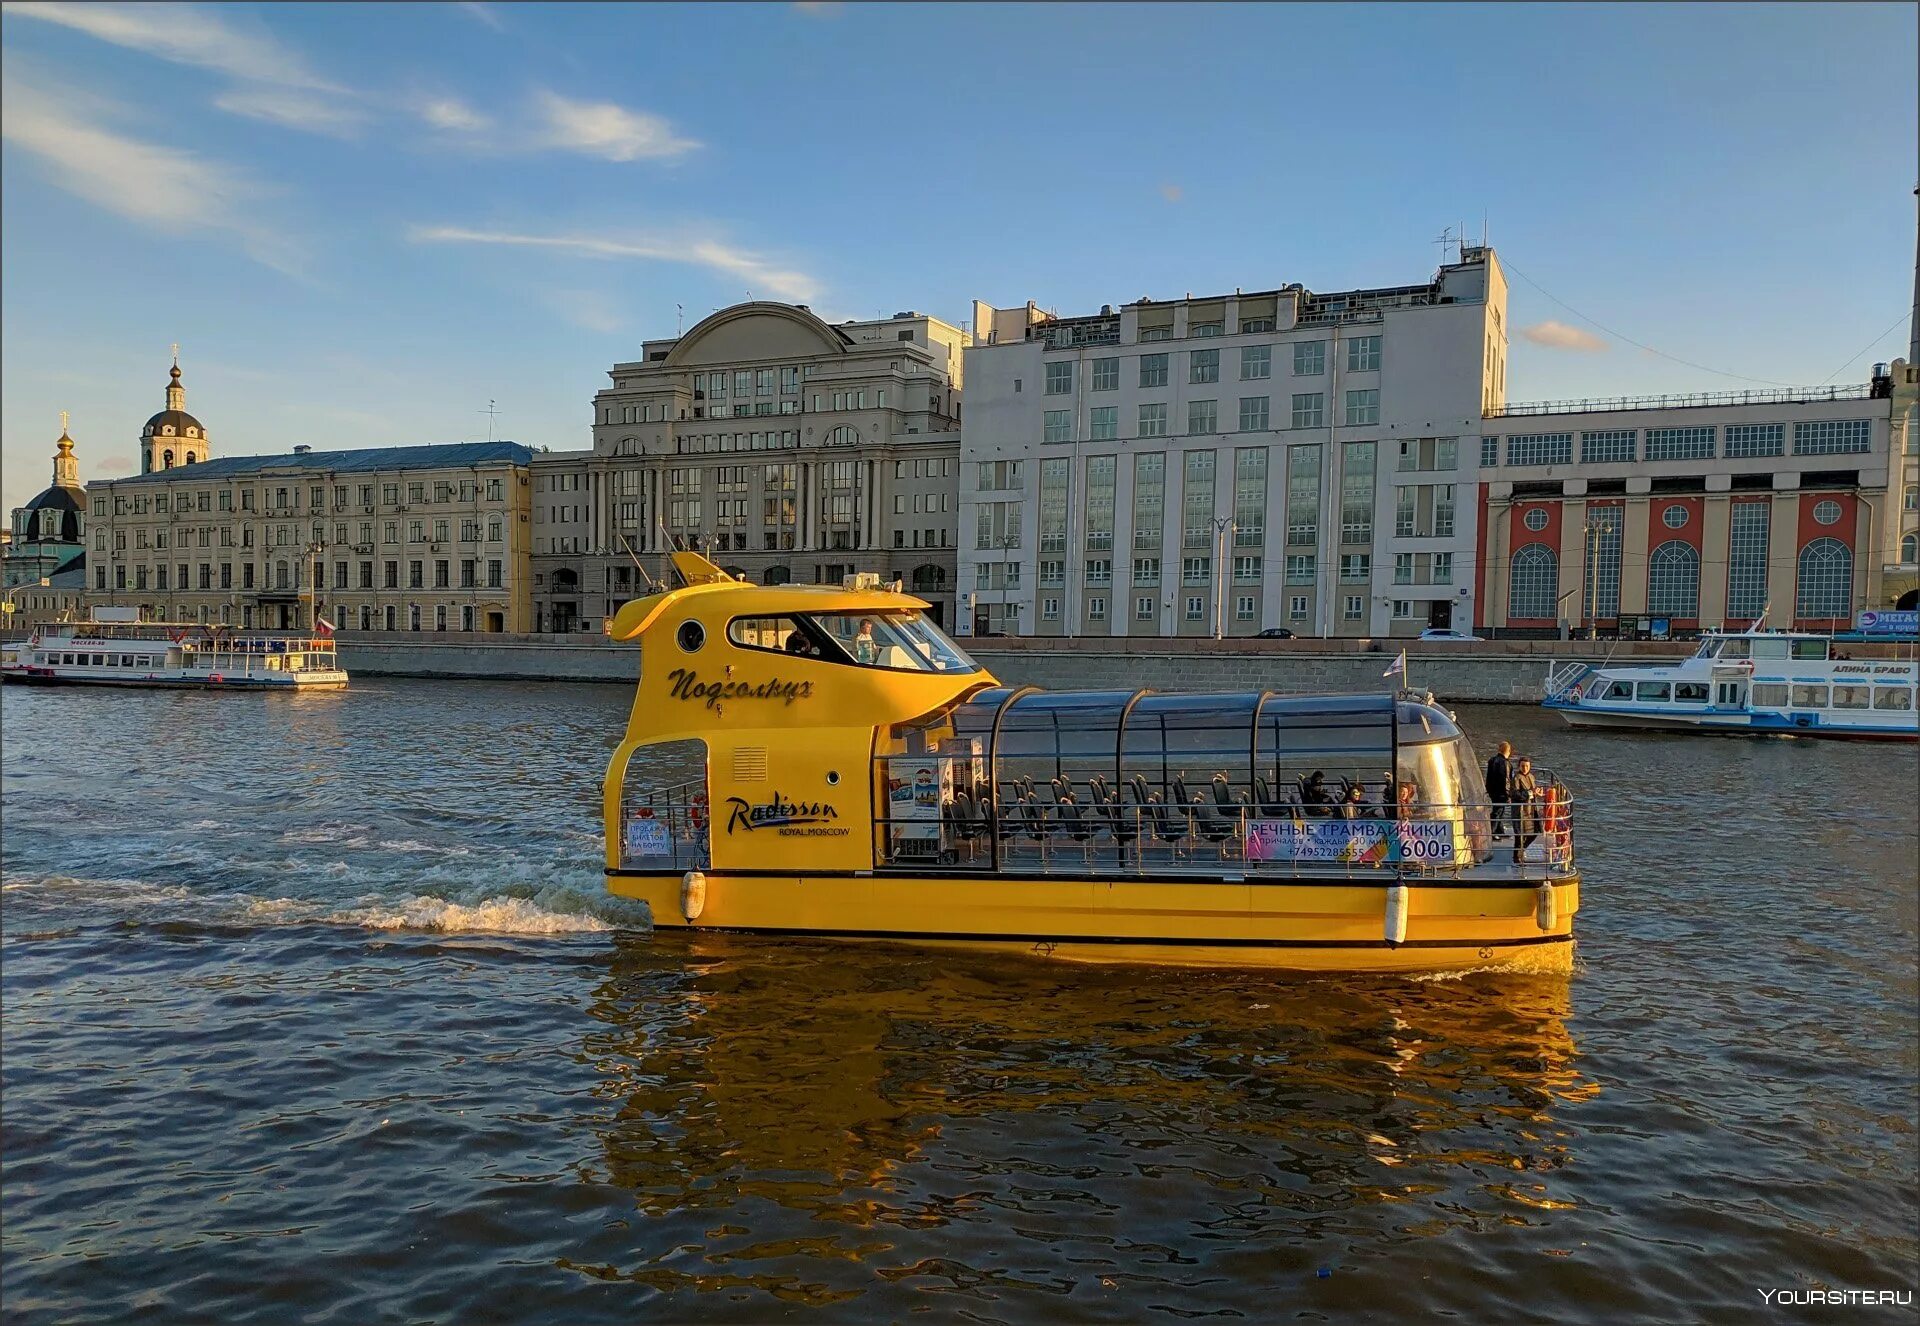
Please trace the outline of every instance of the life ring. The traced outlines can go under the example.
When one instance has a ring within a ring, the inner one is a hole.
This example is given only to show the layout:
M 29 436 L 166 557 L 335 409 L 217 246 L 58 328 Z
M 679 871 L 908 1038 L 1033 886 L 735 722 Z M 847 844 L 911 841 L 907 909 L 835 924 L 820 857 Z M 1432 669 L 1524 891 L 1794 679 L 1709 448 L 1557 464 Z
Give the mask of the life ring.
M 1573 702 L 1577 703 L 1582 699 L 1583 691 L 1581 685 L 1575 685 L 1570 691 L 1569 696 Z

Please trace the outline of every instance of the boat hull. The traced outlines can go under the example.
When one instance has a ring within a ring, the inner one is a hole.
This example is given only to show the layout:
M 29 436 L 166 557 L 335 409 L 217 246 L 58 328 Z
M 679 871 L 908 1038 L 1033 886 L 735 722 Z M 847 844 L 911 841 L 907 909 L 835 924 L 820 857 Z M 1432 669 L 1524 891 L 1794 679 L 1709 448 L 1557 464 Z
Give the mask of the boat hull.
M 1572 919 L 1579 906 L 1579 878 L 1555 880 L 1553 916 L 1545 930 L 1539 925 L 1539 883 L 1464 883 L 1437 879 L 1408 884 L 1405 939 L 1386 939 L 1388 888 L 1383 884 L 1036 877 L 704 874 L 704 904 L 691 922 L 683 912 L 683 878 L 677 874 L 609 870 L 606 883 L 615 895 L 647 902 L 657 927 L 966 947 L 1087 962 L 1354 972 L 1442 972 L 1494 969 L 1567 973 L 1572 963 Z
M 37 669 L 23 669 L 0 674 L 0 680 L 8 684 L 43 686 L 76 686 L 159 689 L 192 689 L 212 691 L 287 692 L 327 691 L 347 688 L 348 678 L 345 673 L 331 675 L 319 674 L 296 681 L 263 679 L 257 676 L 215 679 L 194 676 L 141 678 L 60 675 Z
M 1903 729 L 1889 726 L 1852 726 L 1830 722 L 1798 723 L 1789 715 L 1747 711 L 1739 713 L 1670 715 L 1653 712 L 1638 713 L 1606 710 L 1592 707 L 1549 703 L 1545 707 L 1559 714 L 1571 727 L 1597 730 L 1683 732 L 1738 736 L 1800 737 L 1821 739 L 1908 742 L 1920 741 L 1920 725 L 1910 725 Z

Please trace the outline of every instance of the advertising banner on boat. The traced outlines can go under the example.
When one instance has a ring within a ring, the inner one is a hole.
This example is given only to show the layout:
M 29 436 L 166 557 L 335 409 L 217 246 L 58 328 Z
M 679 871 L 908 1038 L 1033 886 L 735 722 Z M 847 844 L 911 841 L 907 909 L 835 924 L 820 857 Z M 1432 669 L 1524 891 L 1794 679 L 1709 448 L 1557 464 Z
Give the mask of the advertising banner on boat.
M 1248 860 L 1385 866 L 1394 864 L 1446 865 L 1454 862 L 1454 826 L 1447 821 L 1305 820 L 1252 820 L 1247 825 L 1246 852 Z
M 1858 628 L 1863 634 L 1911 637 L 1920 632 L 1920 611 L 1884 610 L 1865 610 L 1858 613 Z

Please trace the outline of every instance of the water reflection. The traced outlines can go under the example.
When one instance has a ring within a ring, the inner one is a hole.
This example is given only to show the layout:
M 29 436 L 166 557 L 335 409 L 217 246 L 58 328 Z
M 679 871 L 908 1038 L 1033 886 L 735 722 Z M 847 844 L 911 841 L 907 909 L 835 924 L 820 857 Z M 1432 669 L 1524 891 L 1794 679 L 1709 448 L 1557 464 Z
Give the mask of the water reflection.
M 589 1010 L 597 1025 L 582 1050 L 601 1077 L 601 1181 L 635 1195 L 637 1237 L 619 1258 L 574 1269 L 666 1288 L 743 1289 L 815 1303 L 916 1289 L 991 1298 L 1011 1293 L 1096 1294 L 1136 1276 L 1256 1307 L 1257 1286 L 1224 1287 L 1226 1265 L 1250 1247 L 1299 1249 L 1326 1236 L 1423 1239 L 1458 1229 L 1536 1223 L 1576 1203 L 1555 1181 L 1574 1148 L 1558 1109 L 1598 1091 L 1578 1067 L 1565 979 L 1276 982 L 1271 975 L 1062 967 L 983 955 L 827 947 L 702 935 L 623 940 Z M 969 1225 L 964 1242 L 939 1231 Z

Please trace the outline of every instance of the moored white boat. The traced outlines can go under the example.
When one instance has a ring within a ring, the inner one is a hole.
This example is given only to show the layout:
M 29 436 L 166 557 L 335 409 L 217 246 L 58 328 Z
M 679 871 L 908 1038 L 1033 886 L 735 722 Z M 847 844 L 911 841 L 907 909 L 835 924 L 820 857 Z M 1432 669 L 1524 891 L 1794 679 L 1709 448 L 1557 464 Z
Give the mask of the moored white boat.
M 0 679 L 22 684 L 292 691 L 339 689 L 348 685 L 348 674 L 340 667 L 331 634 L 296 634 L 241 631 L 184 623 L 95 621 L 44 626 L 23 642 L 10 643 Z
M 1744 735 L 1774 735 L 1916 741 L 1920 736 L 1920 698 L 1916 692 L 1918 667 L 1913 659 L 1856 659 L 1834 654 L 1832 638 L 1805 632 L 1751 631 L 1704 634 L 1695 655 L 1675 664 L 1610 666 L 1569 663 L 1549 671 L 1544 704 L 1575 727 L 1644 730 L 1689 730 Z

